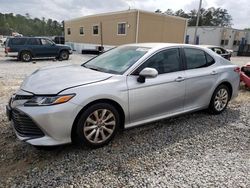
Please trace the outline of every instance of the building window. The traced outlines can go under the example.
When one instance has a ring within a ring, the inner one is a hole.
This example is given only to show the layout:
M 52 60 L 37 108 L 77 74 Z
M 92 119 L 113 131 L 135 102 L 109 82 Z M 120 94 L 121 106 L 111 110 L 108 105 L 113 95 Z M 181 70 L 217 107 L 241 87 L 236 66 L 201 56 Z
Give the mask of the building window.
M 221 45 L 224 45 L 224 40 L 221 40 Z
M 225 45 L 228 45 L 229 41 L 230 40 L 225 40 Z
M 94 25 L 93 28 L 93 35 L 98 35 L 99 33 L 99 26 L 98 25 Z
M 71 31 L 70 28 L 67 28 L 67 34 L 70 35 L 71 35 Z
M 82 27 L 80 27 L 80 32 L 79 30 L 80 34 L 80 35 L 84 35 L 84 28 Z
M 118 23 L 118 29 L 117 34 L 120 35 L 126 35 L 126 23 Z
M 234 46 L 237 45 L 237 40 L 234 40 L 233 44 Z

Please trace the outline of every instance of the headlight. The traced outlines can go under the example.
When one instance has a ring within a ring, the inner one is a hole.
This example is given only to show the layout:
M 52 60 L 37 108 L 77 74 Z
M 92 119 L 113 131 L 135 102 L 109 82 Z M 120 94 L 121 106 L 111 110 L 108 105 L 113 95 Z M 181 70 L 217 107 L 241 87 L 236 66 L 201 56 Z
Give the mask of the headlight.
M 24 103 L 25 106 L 43 106 L 54 105 L 64 103 L 68 101 L 74 97 L 76 95 L 74 94 L 68 94 L 70 95 L 66 95 L 50 96 L 35 96 L 27 101 L 27 102 Z

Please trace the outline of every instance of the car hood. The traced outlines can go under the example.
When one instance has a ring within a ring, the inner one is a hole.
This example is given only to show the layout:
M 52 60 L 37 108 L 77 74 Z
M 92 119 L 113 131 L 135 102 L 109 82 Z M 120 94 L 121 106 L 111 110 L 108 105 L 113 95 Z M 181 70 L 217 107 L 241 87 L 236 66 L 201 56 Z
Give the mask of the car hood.
M 21 89 L 25 91 L 30 92 L 34 94 L 45 95 L 51 95 L 60 93 L 63 90 L 70 88 L 79 86 L 93 83 L 102 81 L 110 78 L 113 75 L 106 73 L 100 72 L 85 68 L 79 65 L 62 65 L 60 66 L 52 66 L 39 69 L 34 72 L 24 80 L 23 84 L 21 85 Z

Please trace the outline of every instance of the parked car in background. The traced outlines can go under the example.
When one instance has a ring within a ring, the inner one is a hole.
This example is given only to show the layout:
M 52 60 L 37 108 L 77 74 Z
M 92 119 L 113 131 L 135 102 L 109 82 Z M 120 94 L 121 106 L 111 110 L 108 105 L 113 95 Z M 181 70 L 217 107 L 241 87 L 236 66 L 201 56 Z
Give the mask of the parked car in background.
M 210 49 L 226 59 L 230 61 L 232 54 L 232 52 L 223 48 L 218 46 L 206 45 L 200 45 L 209 49 Z
M 43 57 L 55 57 L 62 60 L 66 60 L 68 59 L 70 54 L 72 54 L 72 50 L 69 46 L 65 45 L 60 45 L 56 44 L 51 40 L 47 38 L 43 37 L 11 37 L 6 40 L 5 50 L 6 56 L 13 57 L 17 57 L 19 61 L 20 60 L 25 61 L 23 62 L 28 62 L 32 60 L 32 58 Z
M 7 39 L 7 37 L 4 37 L 0 39 L 0 45 L 4 47 Z
M 169 117 L 203 109 L 207 109 L 214 114 L 219 114 L 225 110 L 230 100 L 237 96 L 240 81 L 239 68 L 223 58 L 218 56 L 209 49 L 191 45 L 155 43 L 124 45 L 110 50 L 81 65 L 76 65 L 41 68 L 27 77 L 19 89 L 11 98 L 7 107 L 7 116 L 11 121 L 18 138 L 36 146 L 56 145 L 69 143 L 73 141 L 93 147 L 99 147 L 108 143 L 115 135 L 118 129 L 128 128 Z
M 56 43 L 57 44 L 65 44 L 65 40 L 64 36 L 53 36 L 52 39 L 52 41 Z

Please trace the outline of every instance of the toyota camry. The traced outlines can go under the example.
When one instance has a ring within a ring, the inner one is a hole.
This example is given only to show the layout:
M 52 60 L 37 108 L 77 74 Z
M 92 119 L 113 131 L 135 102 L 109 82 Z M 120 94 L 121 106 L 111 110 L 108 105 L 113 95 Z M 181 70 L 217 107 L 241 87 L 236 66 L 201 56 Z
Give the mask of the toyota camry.
M 11 98 L 6 108 L 7 115 L 18 138 L 35 146 L 48 146 L 64 144 L 74 142 L 92 147 L 99 147 L 105 145 L 113 139 L 119 129 L 125 129 L 166 118 L 204 109 L 208 109 L 213 114 L 219 114 L 225 110 L 230 100 L 238 95 L 240 68 L 205 47 L 180 44 L 146 43 L 125 45 L 117 47 L 80 65 L 62 65 L 42 68 L 37 70 L 25 79 L 20 88 Z

